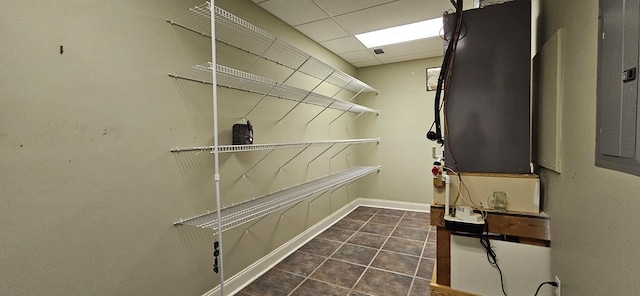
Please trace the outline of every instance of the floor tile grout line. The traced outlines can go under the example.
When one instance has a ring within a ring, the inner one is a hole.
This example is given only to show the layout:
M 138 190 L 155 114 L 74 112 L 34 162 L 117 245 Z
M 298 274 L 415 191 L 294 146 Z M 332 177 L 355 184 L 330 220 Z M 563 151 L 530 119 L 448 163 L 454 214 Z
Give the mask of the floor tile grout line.
M 349 239 L 350 239 L 371 220 L 380 209 L 377 209 L 365 223 L 361 226 L 343 242 L 330 254 L 312 271 L 295 287 L 287 294 L 290 296 L 306 281 L 310 279 L 311 275 L 314 273 L 335 254 L 338 250 L 344 246 Z M 349 295 L 354 287 L 357 283 L 359 279 L 358 278 L 349 291 Z M 331 225 L 328 229 L 340 221 L 345 218 L 343 218 Z M 350 214 L 359 208 L 355 208 Z M 366 272 L 366 267 L 364 272 Z M 345 217 L 349 215 L 347 214 Z
M 427 236 L 423 243 L 421 252 L 418 256 L 418 262 L 409 286 L 408 294 L 410 294 L 416 280 L 420 265 L 424 261 L 422 256 L 429 241 L 430 235 L 436 230 L 432 230 L 429 219 L 422 219 L 411 216 L 409 216 L 412 211 L 406 210 L 397 210 L 403 214 L 399 216 L 392 213 L 381 212 L 387 208 L 360 206 L 349 213 L 350 214 L 360 208 L 372 210 L 359 213 L 371 215 L 367 220 L 361 220 L 350 218 L 347 215 L 334 223 L 329 228 L 334 227 L 337 223 L 346 219 L 364 223 L 348 237 L 340 242 L 332 239 L 322 238 L 330 241 L 339 242 L 339 246 L 327 256 L 303 251 L 298 248 L 293 253 L 299 252 L 320 257 L 324 257 L 321 263 L 305 276 L 294 272 L 277 268 L 282 272 L 304 278 L 286 295 L 291 295 L 298 290 L 307 281 L 311 280 L 331 286 L 338 287 L 342 289 L 348 290 L 350 294 L 354 292 L 365 294 L 371 296 L 376 295 L 355 290 L 356 285 L 362 280 L 367 271 L 374 270 L 391 273 L 407 277 L 411 277 L 411 275 L 383 268 L 372 266 L 373 263 L 381 253 L 383 251 L 408 256 L 417 257 L 411 254 L 390 250 L 383 250 L 384 246 L 388 243 L 391 238 L 419 242 L 421 241 L 403 237 L 397 237 L 392 235 L 400 228 L 405 228 L 411 230 L 424 230 L 424 228 L 401 226 L 403 219 L 426 221 L 430 224 L 427 230 Z M 362 273 L 350 288 L 311 277 L 322 265 L 326 263 L 329 259 L 345 263 L 365 267 Z M 358 263 L 347 261 L 349 259 L 342 259 L 332 258 L 344 245 L 348 245 L 376 250 L 375 254 L 366 266 Z M 386 237 L 378 249 L 372 247 L 347 242 L 358 234 L 363 234 Z M 394 226 L 389 235 L 381 235 L 377 233 L 362 231 L 365 225 L 369 223 Z M 395 217 L 399 218 L 398 222 L 394 225 L 386 223 L 373 222 L 374 216 Z M 352 231 L 354 230 L 335 227 L 337 229 L 345 231 Z M 318 233 L 314 238 L 318 237 Z
M 351 243 L 346 243 L 340 246 L 341 247 L 347 245 L 351 246 L 364 248 L 372 250 L 378 250 L 399 255 L 411 257 L 415 258 L 419 258 L 423 255 L 415 255 L 401 252 L 397 251 L 379 248 L 374 248 L 367 246 L 359 245 Z M 344 259 L 332 258 L 331 259 L 333 260 L 356 265 L 366 267 L 367 265 L 349 261 Z M 324 256 L 319 255 L 311 253 L 310 253 L 303 251 L 299 251 L 306 254 L 313 255 L 320 257 L 326 257 Z M 390 239 L 396 237 L 389 237 Z M 386 239 L 385 243 L 389 241 L 387 240 Z M 424 252 L 424 249 L 422 249 L 422 252 Z M 380 235 L 375 235 L 378 236 L 382 236 Z M 376 234 L 371 234 L 374 235 Z M 404 274 L 407 275 L 409 274 Z
M 362 278 L 371 267 L 372 264 L 375 260 L 382 250 L 382 249 L 387 242 L 391 236 L 391 234 L 395 231 L 402 220 L 402 218 L 406 215 L 406 211 L 405 210 L 401 218 L 400 219 L 396 224 L 391 232 L 387 237 L 380 247 L 377 252 L 374 256 L 370 261 L 368 266 L 365 269 L 358 279 L 354 284 L 350 290 L 348 295 L 351 295 L 354 291 L 355 286 L 359 283 Z M 379 268 L 375 268 L 373 269 L 377 269 Z
M 411 290 L 413 287 L 415 283 L 418 276 L 418 272 L 420 268 L 420 264 L 421 264 L 423 260 L 423 256 L 424 252 L 429 240 L 429 238 L 431 234 L 431 225 L 429 225 L 429 229 L 426 237 L 419 257 L 418 264 L 416 267 L 412 280 L 409 291 L 408 290 L 407 296 L 410 296 L 411 292 Z
M 344 289 L 348 289 L 344 287 L 339 285 L 322 280 L 313 278 L 311 278 L 308 276 L 303 276 L 299 274 L 294 273 L 289 271 L 283 270 L 279 270 L 281 271 L 292 275 L 299 276 L 304 278 L 301 283 L 296 286 L 288 295 L 290 295 L 306 281 L 309 280 L 317 281 L 318 282 L 332 286 L 338 287 Z

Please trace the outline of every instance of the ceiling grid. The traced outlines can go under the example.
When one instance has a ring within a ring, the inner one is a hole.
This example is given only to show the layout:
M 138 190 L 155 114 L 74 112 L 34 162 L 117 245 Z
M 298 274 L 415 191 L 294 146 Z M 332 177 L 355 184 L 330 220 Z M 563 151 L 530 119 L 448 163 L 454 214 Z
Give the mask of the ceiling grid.
M 368 49 L 357 40 L 353 35 L 439 17 L 446 11 L 453 8 L 449 0 L 352 0 L 348 1 L 340 0 L 251 0 L 255 3 L 321 45 L 355 66 L 362 67 L 425 58 L 441 56 L 443 52 L 443 44 L 440 36 L 392 45 L 382 46 L 384 54 L 374 54 L 374 48 Z M 472 6 L 470 0 L 466 10 Z

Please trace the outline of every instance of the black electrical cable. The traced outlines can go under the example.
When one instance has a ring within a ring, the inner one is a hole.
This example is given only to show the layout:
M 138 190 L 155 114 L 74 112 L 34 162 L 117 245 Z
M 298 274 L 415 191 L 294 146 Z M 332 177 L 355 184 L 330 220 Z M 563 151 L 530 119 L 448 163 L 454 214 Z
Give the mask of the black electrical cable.
M 486 235 L 480 237 L 480 242 L 481 244 L 485 249 L 487 253 L 487 259 L 489 263 L 499 271 L 501 286 L 502 291 L 505 296 L 507 296 L 507 295 L 504 288 L 504 281 L 502 272 L 497 262 L 497 256 L 492 247 L 490 242 L 488 228 L 488 224 L 486 220 L 485 219 L 485 223 Z
M 463 0 L 458 0 L 454 17 L 454 25 L 447 50 L 449 54 L 448 59 L 447 70 L 442 72 L 443 76 L 444 86 L 443 90 L 444 97 L 442 105 L 442 109 L 444 114 L 444 121 L 446 138 L 449 138 L 447 149 L 453 161 L 454 168 L 459 171 L 457 160 L 448 132 L 449 132 L 447 116 L 447 104 L 446 102 L 449 95 L 451 80 L 456 52 L 457 47 L 460 37 L 463 20 Z M 441 135 L 442 131 L 438 121 L 436 133 Z M 444 142 L 442 137 L 440 142 Z M 441 112 L 438 109 L 438 115 Z M 439 121 L 440 116 L 437 117 Z
M 440 114 L 441 108 L 440 103 L 442 90 L 444 90 L 445 96 L 448 91 L 448 84 L 453 64 L 453 59 L 457 45 L 457 41 L 459 40 L 462 21 L 462 4 L 463 0 L 454 1 L 450 1 L 456 9 L 454 16 L 454 21 L 455 25 L 448 45 L 445 54 L 438 79 L 435 102 L 434 100 L 434 111 L 435 139 L 439 144 L 444 144 L 442 134 Z
M 536 291 L 534 296 L 537 296 L 539 292 L 540 288 L 546 284 L 548 284 L 554 287 L 557 287 L 558 286 L 557 282 L 551 281 L 547 281 L 549 282 L 544 282 L 539 285 Z

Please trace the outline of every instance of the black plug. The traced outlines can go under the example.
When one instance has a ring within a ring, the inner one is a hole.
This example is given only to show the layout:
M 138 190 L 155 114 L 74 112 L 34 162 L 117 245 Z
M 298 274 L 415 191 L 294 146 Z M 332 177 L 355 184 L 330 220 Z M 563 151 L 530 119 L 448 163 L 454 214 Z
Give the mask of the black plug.
M 537 296 L 539 292 L 540 288 L 546 284 L 550 285 L 554 287 L 558 287 L 558 283 L 554 281 L 547 281 L 549 282 L 544 282 L 539 285 L 534 295 Z

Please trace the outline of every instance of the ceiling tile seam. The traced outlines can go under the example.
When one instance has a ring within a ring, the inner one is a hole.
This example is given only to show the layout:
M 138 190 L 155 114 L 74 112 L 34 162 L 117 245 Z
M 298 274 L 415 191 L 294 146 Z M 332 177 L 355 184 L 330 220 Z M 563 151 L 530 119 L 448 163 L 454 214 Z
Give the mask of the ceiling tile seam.
M 355 34 L 344 28 L 335 18 L 336 17 L 344 16 L 347 15 L 359 12 L 373 8 L 386 5 L 392 3 L 400 1 L 401 0 L 397 0 L 384 3 L 371 6 L 346 13 L 334 15 L 329 14 L 325 9 L 316 2 L 316 0 L 310 0 L 320 9 L 341 28 L 352 36 Z
M 352 35 L 354 34 L 352 33 L 347 30 L 332 16 L 322 7 L 314 0 L 311 0 L 311 2 L 315 5 L 321 10 L 334 22 L 345 32 Z M 340 37 L 343 38 L 345 37 Z M 324 41 L 326 41 L 325 39 Z
M 331 17 L 338 17 L 359 12 L 370 9 L 375 8 L 381 6 L 387 5 L 395 2 L 399 2 L 401 0 L 395 0 L 384 3 L 378 4 L 363 8 L 348 12 L 334 15 L 332 15 L 325 11 L 320 5 L 316 3 L 316 5 Z M 313 0 L 311 1 L 315 3 L 315 0 Z
M 353 37 L 353 35 L 348 35 L 348 36 L 333 38 L 334 39 L 330 39 L 319 41 L 320 44 L 326 42 L 338 40 L 343 39 L 349 37 Z

